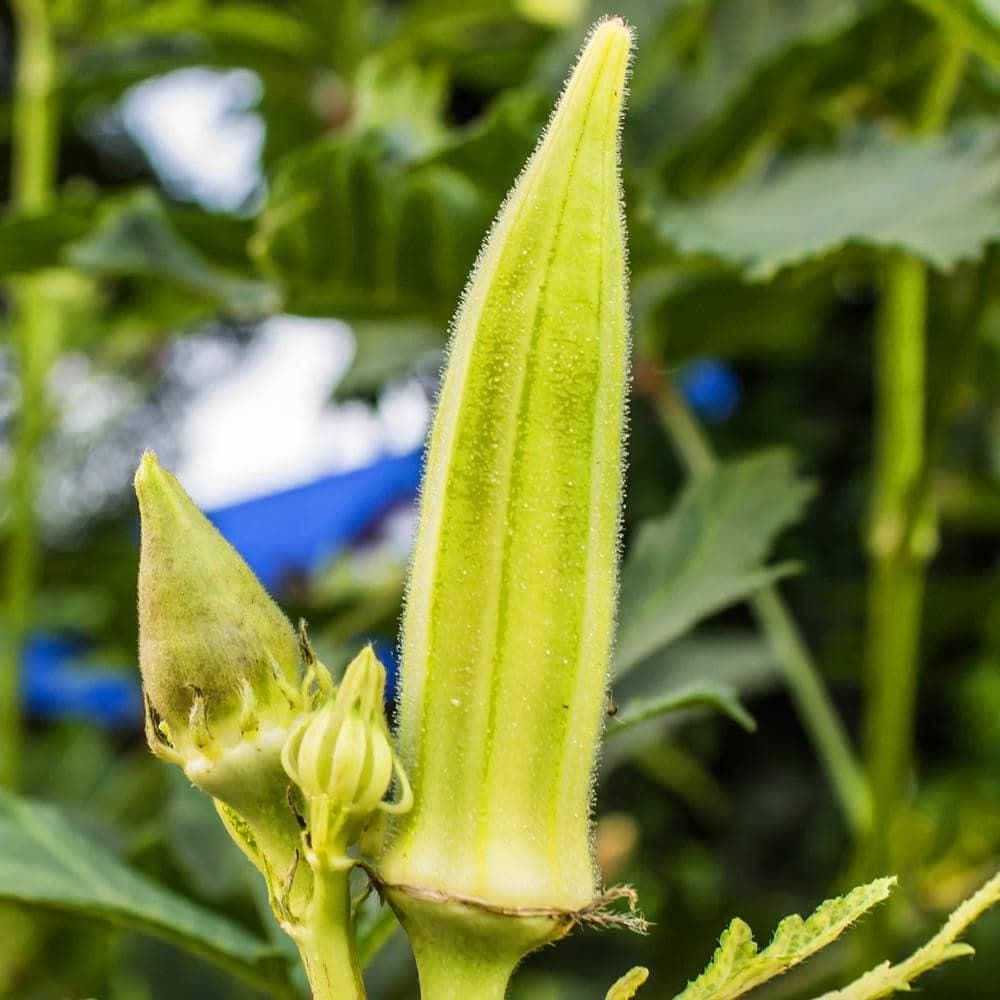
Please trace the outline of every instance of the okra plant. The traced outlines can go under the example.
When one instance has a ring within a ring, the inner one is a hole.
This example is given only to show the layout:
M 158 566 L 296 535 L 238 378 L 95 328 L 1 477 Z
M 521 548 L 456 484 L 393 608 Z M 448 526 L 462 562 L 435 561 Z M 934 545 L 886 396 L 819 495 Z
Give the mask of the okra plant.
M 628 360 L 625 245 L 618 141 L 633 39 L 624 21 L 609 18 L 594 27 L 544 134 L 488 235 L 459 309 L 426 461 L 420 518 L 405 610 L 398 728 L 391 733 L 384 710 L 385 671 L 370 647 L 361 650 L 337 683 L 312 649 L 303 625 L 298 635 L 247 567 L 150 453 L 135 476 L 143 526 L 139 592 L 141 647 L 149 745 L 213 799 L 223 825 L 263 876 L 277 920 L 298 946 L 315 998 L 349 1000 L 365 995 L 353 925 L 357 894 L 365 881 L 396 913 L 412 944 L 425 1000 L 502 997 L 523 956 L 587 923 L 643 930 L 631 889 L 601 885 L 594 861 L 591 821 L 596 763 L 605 710 L 615 610 Z M 735 997 L 806 958 L 888 894 L 892 880 L 886 877 L 822 905 L 810 919 L 788 918 L 759 953 L 746 924 L 734 920 L 707 970 L 678 996 L 686 999 Z M 1000 892 L 996 878 L 910 963 L 882 967 L 829 998 L 883 997 L 938 962 L 964 952 L 955 938 Z M 610 998 L 630 998 L 646 979 L 646 969 L 633 969 L 611 988 Z

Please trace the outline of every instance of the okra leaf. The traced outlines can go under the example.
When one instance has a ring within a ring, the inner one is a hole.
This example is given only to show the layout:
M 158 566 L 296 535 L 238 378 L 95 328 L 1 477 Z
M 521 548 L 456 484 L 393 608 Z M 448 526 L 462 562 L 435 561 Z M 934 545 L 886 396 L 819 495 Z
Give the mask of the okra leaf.
M 292 995 L 286 963 L 271 944 L 227 919 L 188 900 L 132 870 L 104 846 L 75 829 L 56 808 L 0 792 L 0 899 L 105 921 L 111 925 L 159 937 L 224 968 L 240 978 L 283 997 Z
M 789 76 L 797 76 L 802 64 L 825 59 L 860 21 L 881 5 L 877 0 L 718 0 L 709 6 L 690 0 L 629 0 L 619 12 L 636 25 L 639 36 L 656 57 L 638 61 L 631 84 L 630 145 L 628 160 L 672 161 L 712 142 L 719 148 L 727 144 L 726 156 L 738 155 L 764 135 L 769 116 L 787 115 L 789 97 L 799 94 L 800 85 L 789 87 Z M 737 109 L 759 98 L 751 122 L 742 121 Z M 595 3 L 591 10 L 605 9 L 607 4 Z M 707 162 L 701 157 L 697 167 L 704 171 Z M 756 136 L 747 133 L 746 125 L 751 123 Z
M 677 711 L 690 708 L 707 707 L 717 710 L 748 731 L 756 730 L 756 722 L 740 702 L 737 692 L 731 686 L 711 681 L 695 681 L 658 696 L 646 697 L 636 697 L 621 707 L 606 731 L 606 736 L 609 737 L 652 719 Z
M 618 730 L 617 720 L 630 718 L 636 705 L 647 706 L 660 700 L 680 700 L 700 688 L 720 690 L 742 707 L 765 693 L 780 690 L 783 684 L 781 667 L 768 643 L 752 632 L 700 629 L 671 643 L 615 681 L 613 693 L 619 711 L 606 723 L 605 737 Z M 676 710 L 652 717 L 643 725 L 630 726 L 613 739 L 605 739 L 602 755 L 602 772 L 607 775 L 624 762 L 662 745 L 678 729 L 706 712 L 717 710 L 718 705 L 703 703 L 686 706 L 679 704 Z
M 359 908 L 357 914 L 356 932 L 358 959 L 362 968 L 367 968 L 390 939 L 400 931 L 400 925 L 392 909 L 376 896 L 369 896 Z
M 846 987 L 826 993 L 817 1000 L 878 1000 L 898 992 L 910 992 L 912 982 L 918 977 L 949 960 L 974 954 L 972 946 L 956 941 L 986 910 L 1000 902 L 1000 871 L 972 896 L 959 905 L 938 933 L 929 941 L 906 959 L 896 964 L 885 962 L 866 973 Z
M 251 246 L 263 270 L 287 288 L 294 308 L 301 311 L 323 310 L 345 316 L 429 314 L 445 320 L 438 312 L 460 294 L 480 239 L 497 205 L 486 200 L 468 178 L 445 166 L 404 164 L 394 159 L 386 137 L 374 134 L 365 136 L 345 135 L 323 140 L 289 156 L 278 170 Z
M 663 357 L 670 365 L 695 358 L 744 357 L 767 358 L 800 356 L 809 349 L 823 330 L 823 321 L 835 293 L 825 272 L 807 281 L 797 272 L 765 284 L 744 282 L 736 275 L 719 273 L 713 269 L 711 274 L 690 275 L 681 282 L 664 280 L 661 295 L 654 286 L 642 309 L 635 309 L 633 322 L 649 357 Z
M 265 282 L 232 273 L 216 265 L 177 232 L 161 203 L 151 191 L 140 191 L 110 204 L 90 234 L 67 248 L 66 255 L 70 263 L 88 273 L 108 277 L 136 278 L 167 285 L 202 301 L 211 307 L 237 319 L 253 319 L 275 311 L 281 303 L 277 290 Z
M 799 517 L 812 493 L 812 485 L 796 476 L 790 453 L 772 450 L 721 466 L 706 478 L 688 484 L 671 513 L 641 525 L 636 541 L 622 565 L 619 642 L 614 664 L 619 677 L 704 618 L 751 595 L 755 591 L 792 571 L 791 565 L 767 566 L 763 565 L 776 535 Z
M 348 316 L 422 316 L 434 319 L 443 331 L 449 318 L 441 309 L 449 309 L 464 287 L 483 234 L 500 205 L 510 181 L 533 146 L 543 119 L 538 94 L 530 90 L 503 97 L 475 126 L 453 134 L 430 154 L 415 158 L 408 154 L 414 143 L 402 142 L 383 126 L 322 139 L 287 156 L 279 163 L 251 248 L 262 267 L 288 289 L 295 309 L 320 310 Z
M 893 142 L 871 131 L 856 146 L 829 153 L 805 156 L 700 202 L 663 202 L 655 212 L 659 235 L 684 255 L 708 255 L 737 268 L 750 280 L 768 280 L 780 271 L 853 244 L 886 249 L 899 248 L 917 256 L 936 268 L 946 269 L 960 261 L 976 259 L 987 245 L 1000 239 L 1000 128 L 974 122 L 941 137 Z
M 713 957 L 705 971 L 676 996 L 674 1000 L 730 1000 L 752 990 L 803 961 L 832 942 L 865 913 L 888 896 L 896 880 L 892 878 L 882 878 L 854 889 L 846 895 L 825 901 L 805 920 L 797 914 L 787 917 L 780 922 L 768 946 L 759 951 L 749 926 L 739 918 L 734 919 L 723 933 Z

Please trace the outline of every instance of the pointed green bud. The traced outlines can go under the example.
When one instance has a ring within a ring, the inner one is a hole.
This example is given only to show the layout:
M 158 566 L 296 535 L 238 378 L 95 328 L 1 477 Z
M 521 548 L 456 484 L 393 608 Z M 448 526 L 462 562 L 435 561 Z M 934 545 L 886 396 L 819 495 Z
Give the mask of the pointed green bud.
M 592 31 L 542 140 L 501 210 L 482 251 L 456 320 L 447 369 L 431 438 L 404 624 L 400 748 L 415 794 L 414 809 L 396 822 L 379 869 L 416 947 L 422 976 L 435 977 L 433 961 L 421 959 L 435 933 L 420 933 L 427 920 L 415 912 L 432 896 L 475 904 L 495 911 L 574 912 L 593 904 L 597 890 L 589 824 L 593 777 L 603 714 L 614 615 L 628 356 L 625 243 L 618 161 L 619 133 L 632 35 L 621 19 L 608 19 Z
M 140 665 L 145 691 L 159 730 L 184 759 L 196 754 L 210 757 L 242 740 L 252 730 L 290 723 L 300 667 L 299 644 L 291 625 L 239 555 L 194 504 L 174 477 L 160 466 L 154 453 L 145 453 L 134 480 L 142 522 L 139 588 Z
M 384 715 L 385 670 L 369 645 L 350 663 L 334 699 L 301 718 L 293 729 L 282 751 L 283 769 L 304 794 L 309 809 L 308 844 L 312 862 L 327 867 L 348 867 L 354 863 L 346 854 L 348 847 L 358 840 L 377 812 L 405 812 L 413 801 L 409 785 L 397 759 Z M 400 784 L 400 799 L 392 803 L 384 801 L 396 775 Z
M 139 587 L 140 662 L 147 707 L 147 738 L 153 752 L 181 766 L 194 784 L 212 797 L 231 836 L 267 878 L 273 894 L 294 868 L 300 841 L 298 822 L 288 800 L 289 782 L 281 766 L 280 753 L 301 706 L 310 702 L 311 679 L 329 680 L 325 669 L 310 656 L 310 681 L 299 686 L 300 644 L 289 623 L 238 554 L 192 502 L 174 477 L 158 464 L 155 454 L 145 453 L 135 478 L 142 523 Z M 311 878 L 307 870 L 284 895 L 307 896 Z

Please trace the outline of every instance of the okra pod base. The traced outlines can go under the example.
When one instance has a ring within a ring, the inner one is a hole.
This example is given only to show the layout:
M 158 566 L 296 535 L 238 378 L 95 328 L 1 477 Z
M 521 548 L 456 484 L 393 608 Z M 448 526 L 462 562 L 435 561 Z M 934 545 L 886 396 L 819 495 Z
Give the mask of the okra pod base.
M 538 909 L 517 910 L 490 906 L 481 902 L 412 887 L 382 885 L 381 891 L 402 923 L 411 944 L 417 964 L 422 1000 L 456 1000 L 475 997 L 479 1000 L 503 1000 L 511 976 L 522 959 L 538 948 L 565 936 L 576 921 L 576 914 L 557 911 L 545 912 Z

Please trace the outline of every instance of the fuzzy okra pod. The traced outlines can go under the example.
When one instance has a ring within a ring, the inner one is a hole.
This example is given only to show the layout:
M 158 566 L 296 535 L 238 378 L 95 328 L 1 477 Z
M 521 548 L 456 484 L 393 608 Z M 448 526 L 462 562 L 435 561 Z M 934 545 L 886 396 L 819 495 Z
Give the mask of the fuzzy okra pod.
M 592 31 L 541 142 L 514 186 L 485 244 L 455 321 L 449 359 L 431 437 L 405 615 L 399 741 L 404 765 L 413 785 L 414 807 L 395 822 L 377 872 L 415 947 L 423 995 L 431 1000 L 453 996 L 502 997 L 511 970 L 527 951 L 561 934 L 599 901 L 591 844 L 590 810 L 614 619 L 628 353 L 624 227 L 618 159 L 619 131 L 632 38 L 623 21 L 609 18 Z

